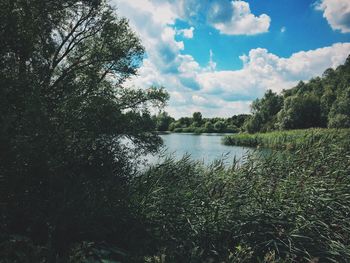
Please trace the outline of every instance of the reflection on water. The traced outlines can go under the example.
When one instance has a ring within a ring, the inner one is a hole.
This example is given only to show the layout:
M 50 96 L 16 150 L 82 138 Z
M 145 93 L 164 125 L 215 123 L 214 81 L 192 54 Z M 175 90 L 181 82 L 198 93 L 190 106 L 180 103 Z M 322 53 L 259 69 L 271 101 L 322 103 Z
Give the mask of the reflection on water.
M 234 158 L 239 159 L 241 162 L 243 157 L 247 155 L 247 153 L 255 151 L 251 148 L 235 146 L 229 146 L 222 144 L 221 140 L 224 134 L 203 134 L 199 135 L 186 133 L 170 133 L 160 135 L 164 142 L 164 145 L 162 151 L 165 155 L 171 155 L 176 159 L 180 159 L 186 154 L 190 155 L 192 159 L 202 161 L 206 164 L 210 164 L 215 160 L 225 158 L 225 163 L 230 164 L 232 163 Z M 160 155 L 150 157 L 146 158 L 152 163 L 155 163 L 161 161 Z

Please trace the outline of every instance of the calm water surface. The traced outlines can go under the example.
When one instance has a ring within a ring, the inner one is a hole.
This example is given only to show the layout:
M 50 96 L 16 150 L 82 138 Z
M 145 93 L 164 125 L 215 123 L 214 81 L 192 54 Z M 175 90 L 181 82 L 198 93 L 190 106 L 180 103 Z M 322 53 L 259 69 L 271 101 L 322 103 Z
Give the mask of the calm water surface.
M 235 146 L 227 146 L 221 143 L 222 137 L 226 134 L 203 134 L 199 135 L 187 133 L 170 133 L 168 134 L 162 134 L 161 137 L 163 139 L 164 143 L 163 149 L 164 155 L 171 155 L 177 159 L 181 158 L 186 154 L 190 155 L 192 159 L 203 161 L 204 163 L 209 164 L 215 160 L 224 158 L 226 164 L 231 164 L 234 158 L 242 160 L 245 155 L 250 152 L 254 151 L 254 149 L 250 148 Z M 159 161 L 159 156 L 155 156 L 151 158 L 151 162 Z

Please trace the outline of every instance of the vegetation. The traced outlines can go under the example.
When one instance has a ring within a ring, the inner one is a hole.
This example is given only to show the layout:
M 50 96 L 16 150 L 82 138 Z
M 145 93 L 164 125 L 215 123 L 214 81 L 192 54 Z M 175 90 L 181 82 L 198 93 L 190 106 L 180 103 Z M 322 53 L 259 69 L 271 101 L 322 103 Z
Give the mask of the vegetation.
M 294 154 L 276 152 L 269 155 L 249 155 L 243 165 L 234 164 L 227 168 L 219 161 L 208 167 L 204 167 L 201 163 L 192 161 L 187 156 L 177 162 L 169 160 L 152 168 L 134 181 L 135 193 L 135 201 L 149 223 L 149 233 L 155 239 L 156 251 L 147 258 L 149 262 L 348 262 L 350 258 L 349 242 L 350 226 L 348 218 L 350 211 L 350 198 L 349 179 L 350 167 L 349 142 L 340 144 L 329 142 L 316 144 L 312 147 L 299 147 Z
M 142 223 L 138 218 L 130 202 L 129 180 L 135 173 L 138 154 L 156 151 L 162 140 L 154 133 L 155 125 L 148 110 L 150 105 L 163 106 L 168 96 L 162 89 L 152 88 L 148 90 L 127 89 L 122 86 L 123 82 L 134 74 L 143 57 L 144 50 L 139 40 L 129 27 L 126 19 L 116 17 L 115 12 L 102 0 L 48 0 L 0 0 L 0 7 L 0 157 L 0 262 L 67 262 L 74 251 L 75 256 L 96 250 L 112 259 L 120 257 L 118 250 L 112 248 L 140 250 L 135 246 L 130 248 L 131 243 L 142 242 L 136 230 Z M 122 142 L 127 139 L 132 142 L 130 146 Z
M 346 143 L 350 137 L 350 129 L 323 129 L 320 128 L 316 129 L 297 130 L 281 131 L 277 131 L 265 133 L 261 133 L 251 134 L 243 133 L 225 136 L 223 139 L 223 143 L 227 145 L 235 145 L 253 147 L 262 147 L 276 149 L 296 149 L 302 147 L 313 147 L 317 144 L 337 143 L 338 144 Z
M 125 80 L 134 75 L 144 55 L 144 49 L 124 18 L 119 18 L 104 0 L 0 0 L 0 250 L 0 263 L 19 262 L 61 263 L 66 262 L 325 262 L 350 262 L 350 224 L 348 219 L 350 212 L 350 150 L 348 130 L 312 130 L 307 138 L 295 144 L 295 154 L 274 154 L 266 156 L 248 155 L 244 164 L 235 163 L 226 168 L 220 160 L 207 167 L 186 157 L 179 161 L 169 160 L 142 171 L 137 170 L 140 155 L 156 151 L 162 142 L 154 130 L 195 128 L 218 131 L 239 130 L 248 115 L 241 115 L 226 119 L 204 119 L 200 113 L 194 113 L 192 118 L 182 118 L 176 121 L 164 113 L 155 117 L 150 115 L 151 107 L 161 109 L 169 97 L 163 88 L 152 87 L 147 90 L 123 87 Z M 341 68 L 328 74 L 320 82 L 337 77 L 338 88 L 330 86 L 321 97 L 321 121 L 327 120 L 329 126 L 342 127 L 348 118 L 347 92 L 338 92 L 345 84 L 347 71 Z M 248 121 L 258 129 L 269 129 L 299 106 L 287 107 L 286 100 L 271 93 L 255 104 L 256 113 Z M 310 95 L 306 100 L 311 108 L 317 106 L 318 99 Z M 296 103 L 293 96 L 290 105 L 303 105 L 306 101 Z M 260 118 L 264 122 L 257 126 L 253 118 Z M 299 140 L 295 130 L 295 142 Z
M 281 95 L 276 94 L 271 91 L 267 91 L 263 98 L 255 100 L 252 105 L 252 116 L 244 123 L 244 130 L 250 133 L 271 131 L 275 130 L 302 129 L 314 127 L 345 128 L 350 128 L 350 55 L 345 63 L 334 70 L 330 68 L 325 71 L 322 77 L 311 79 L 308 83 L 300 82 L 296 87 L 283 91 Z
M 203 118 L 201 112 L 194 112 L 192 117 L 183 117 L 177 120 L 169 116 L 166 112 L 163 112 L 154 117 L 155 121 L 157 124 L 157 130 L 160 131 L 182 132 L 201 133 L 235 133 L 240 132 L 245 121 L 250 115 L 245 114 L 235 115 L 229 118 Z

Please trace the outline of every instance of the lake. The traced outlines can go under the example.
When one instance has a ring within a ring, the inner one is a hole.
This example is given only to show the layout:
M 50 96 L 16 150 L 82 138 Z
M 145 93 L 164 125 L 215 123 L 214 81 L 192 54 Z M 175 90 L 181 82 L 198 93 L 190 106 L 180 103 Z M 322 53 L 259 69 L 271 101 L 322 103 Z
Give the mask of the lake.
M 237 146 L 228 146 L 221 143 L 222 137 L 226 134 L 200 134 L 200 135 L 188 133 L 169 133 L 167 134 L 162 134 L 160 135 L 163 140 L 164 144 L 162 151 L 166 155 L 170 155 L 178 159 L 182 158 L 186 154 L 190 155 L 192 159 L 203 161 L 206 164 L 210 164 L 215 160 L 224 158 L 226 164 L 231 164 L 234 158 L 242 160 L 242 157 L 255 150 L 253 148 L 249 148 Z M 159 161 L 159 156 L 154 156 L 148 159 L 153 163 Z

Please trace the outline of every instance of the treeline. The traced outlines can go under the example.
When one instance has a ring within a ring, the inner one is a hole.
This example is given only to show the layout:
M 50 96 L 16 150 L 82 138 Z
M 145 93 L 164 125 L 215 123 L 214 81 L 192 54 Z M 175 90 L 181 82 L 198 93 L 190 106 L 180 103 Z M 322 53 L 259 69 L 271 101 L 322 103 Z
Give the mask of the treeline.
M 314 127 L 345 128 L 350 127 L 350 55 L 344 65 L 338 66 L 335 70 L 331 68 L 327 69 L 321 77 L 317 77 L 312 79 L 306 83 L 300 81 L 298 85 L 291 89 L 285 90 L 279 95 L 270 90 L 266 92 L 263 98 L 255 100 L 251 106 L 252 116 L 246 120 L 243 126 L 244 130 L 250 133 L 271 131 L 276 130 L 301 129 Z
M 166 112 L 161 112 L 161 113 L 152 117 L 156 123 L 156 127 L 158 131 L 184 132 L 199 133 L 235 133 L 241 131 L 243 125 L 250 115 L 246 114 L 235 115 L 231 117 L 227 118 L 222 118 L 218 117 L 212 118 L 203 118 L 201 112 L 194 112 L 192 117 L 182 117 L 177 120 L 173 118 Z

